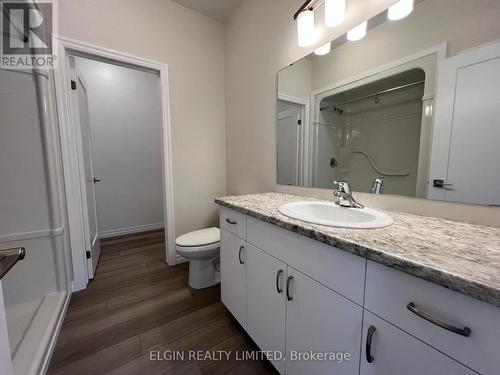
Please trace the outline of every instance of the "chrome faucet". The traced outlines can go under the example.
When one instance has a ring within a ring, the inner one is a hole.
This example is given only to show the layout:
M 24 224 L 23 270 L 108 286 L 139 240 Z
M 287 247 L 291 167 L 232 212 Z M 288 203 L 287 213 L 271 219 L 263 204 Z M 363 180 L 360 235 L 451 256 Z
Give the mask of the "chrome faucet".
M 384 177 L 381 177 L 374 179 L 370 192 L 370 193 L 375 194 L 382 194 L 384 189 Z
M 360 208 L 364 208 L 364 206 L 356 201 L 352 195 L 351 188 L 348 182 L 342 181 L 334 181 L 333 184 L 338 185 L 338 189 L 334 190 L 334 197 L 336 198 L 335 203 L 336 204 L 343 207 Z

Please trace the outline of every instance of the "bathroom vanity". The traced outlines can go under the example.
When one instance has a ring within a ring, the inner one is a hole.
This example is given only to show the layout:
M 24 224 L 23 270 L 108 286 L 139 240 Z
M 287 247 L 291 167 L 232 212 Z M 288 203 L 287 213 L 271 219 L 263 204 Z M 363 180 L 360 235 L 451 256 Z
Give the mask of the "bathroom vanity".
M 312 224 L 290 218 L 280 213 L 278 208 L 286 203 L 316 199 L 277 193 L 218 198 L 216 202 L 220 205 L 221 249 L 221 284 L 222 301 L 262 351 L 273 351 L 270 360 L 281 374 L 375 374 L 379 375 L 448 374 L 497 374 L 500 367 L 500 233 L 497 229 L 402 213 L 390 212 L 395 224 L 381 229 L 345 229 Z M 324 353 L 326 360 L 307 358 L 313 353 Z

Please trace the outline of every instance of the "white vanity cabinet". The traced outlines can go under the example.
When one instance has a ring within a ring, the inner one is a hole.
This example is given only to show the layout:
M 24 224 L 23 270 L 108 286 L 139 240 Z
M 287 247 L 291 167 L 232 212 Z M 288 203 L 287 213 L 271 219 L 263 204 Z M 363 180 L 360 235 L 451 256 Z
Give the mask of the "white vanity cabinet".
M 247 251 L 247 331 L 261 350 L 285 353 L 286 305 L 286 290 L 285 292 L 287 273 L 287 268 L 286 264 L 248 243 Z M 284 362 L 279 358 L 275 358 L 270 360 L 280 373 L 284 373 Z
M 363 352 L 360 375 L 423 375 L 471 375 L 477 374 L 419 340 L 365 310 L 363 325 Z M 366 337 L 371 329 L 371 338 Z
M 288 266 L 288 276 L 289 284 L 288 293 L 291 300 L 287 302 L 286 313 L 286 344 L 287 360 L 285 364 L 287 375 L 318 374 L 352 375 L 358 373 L 361 331 L 362 308 L 356 304 L 293 268 Z M 297 360 L 297 354 L 311 353 L 317 353 L 325 352 L 341 357 L 337 360 L 316 360 L 309 358 L 302 360 Z M 348 353 L 346 358 L 344 353 Z
M 374 262 L 255 218 L 226 208 L 221 211 L 221 279 L 222 301 L 246 330 L 261 350 L 281 353 L 285 360 L 276 356 L 270 360 L 281 374 L 393 375 L 447 374 L 460 375 L 478 374 L 490 375 L 497 374 L 500 363 L 497 344 L 500 339 L 500 310 L 496 307 L 386 266 Z M 319 360 L 309 357 L 313 353 L 328 353 L 330 360 Z M 412 302 L 418 310 L 412 311 L 408 307 Z M 368 333 L 371 328 L 372 333 L 370 341 Z
M 233 315 L 244 328 L 246 327 L 246 265 L 245 261 L 246 257 L 246 245 L 245 241 L 225 229 L 221 229 L 220 267 L 221 271 L 221 300 L 231 312 Z
M 271 361 L 280 373 L 295 374 L 325 374 L 329 373 L 351 375 L 357 373 L 359 364 L 359 348 L 361 333 L 362 308 L 349 300 L 251 244 L 247 244 L 247 330 L 261 350 L 286 354 L 286 363 L 280 358 L 273 357 Z M 337 361 L 319 361 L 308 358 L 301 360 L 301 356 L 307 355 L 311 352 L 327 352 L 339 356 Z M 346 358 L 344 352 L 349 353 Z
M 275 356 L 270 360 L 281 374 L 329 374 L 350 375 L 358 373 L 360 353 L 362 306 L 352 300 L 362 302 L 366 260 L 364 259 L 250 217 L 244 219 L 232 210 L 225 208 L 221 213 L 221 285 L 222 301 L 263 351 L 271 351 L 286 356 L 286 361 Z M 308 358 L 311 353 L 322 352 L 329 356 L 330 360 L 316 360 Z M 242 233 L 246 233 L 246 240 L 239 237 Z M 228 218 L 237 224 L 226 223 Z M 245 229 L 241 225 L 242 221 L 246 224 Z M 337 360 L 331 360 L 336 355 Z
M 447 355 L 484 375 L 497 375 L 500 370 L 500 349 L 499 345 L 500 335 L 500 309 L 494 306 L 463 295 L 435 284 L 368 260 L 366 276 L 365 308 Z M 411 302 L 415 306 L 412 312 L 407 307 Z M 463 335 L 463 330 L 471 330 L 468 336 Z

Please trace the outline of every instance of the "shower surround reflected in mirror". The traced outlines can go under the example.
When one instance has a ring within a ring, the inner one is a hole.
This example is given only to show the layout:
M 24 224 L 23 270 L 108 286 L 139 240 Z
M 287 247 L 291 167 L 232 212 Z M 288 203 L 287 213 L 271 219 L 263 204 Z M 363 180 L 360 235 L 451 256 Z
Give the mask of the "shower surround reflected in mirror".
M 430 139 L 421 139 L 422 109 L 422 100 L 424 92 L 425 74 L 421 69 L 397 75 L 353 89 L 327 96 L 320 100 L 317 120 L 312 122 L 313 136 L 313 163 L 312 176 L 315 186 L 328 188 L 334 180 L 344 180 L 349 182 L 355 191 L 369 192 L 374 180 L 378 178 L 384 179 L 385 193 L 412 196 L 417 196 L 417 191 L 424 191 L 426 179 L 418 175 L 418 166 L 420 146 L 421 142 L 428 144 Z
M 459 53 L 500 38 L 500 26 L 479 26 L 473 42 L 468 32 L 461 31 L 460 20 L 467 19 L 473 25 L 492 12 L 491 4 L 476 4 L 473 14 L 468 0 L 427 0 L 415 2 L 414 13 L 398 22 L 387 21 L 387 11 L 368 20 L 368 33 L 362 41 L 349 42 L 344 35 L 333 41 L 331 52 L 323 56 L 311 54 L 278 72 L 277 135 L 277 184 L 332 189 L 334 180 L 347 180 L 354 191 L 369 192 L 492 205 L 500 205 L 500 170 L 489 161 L 500 161 L 500 148 L 495 146 L 500 140 L 500 127 L 492 124 L 500 115 L 497 103 L 500 99 L 500 57 L 493 63 L 484 58 L 470 77 L 461 78 L 458 65 L 449 63 L 453 58 L 466 60 L 466 54 Z M 441 98 L 453 97 L 457 100 L 483 90 L 485 86 L 471 86 L 470 82 L 480 82 L 485 76 L 492 84 L 483 100 L 470 103 L 469 113 L 465 113 L 465 102 L 459 109 L 436 95 L 438 82 L 442 87 Z M 462 161 L 467 139 L 475 139 L 477 151 L 468 154 L 469 162 Z M 485 120 L 471 126 L 470 119 L 475 114 Z M 481 167 L 473 173 L 464 165 L 475 165 Z M 481 179 L 481 187 L 468 175 Z M 436 111 L 440 111 L 436 125 L 435 117 Z M 500 6 L 494 9 L 500 14 Z

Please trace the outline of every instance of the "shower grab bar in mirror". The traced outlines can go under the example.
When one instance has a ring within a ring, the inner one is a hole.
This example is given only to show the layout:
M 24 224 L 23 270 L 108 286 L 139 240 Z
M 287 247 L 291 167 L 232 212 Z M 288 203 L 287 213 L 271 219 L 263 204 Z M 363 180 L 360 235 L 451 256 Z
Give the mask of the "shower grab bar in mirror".
M 338 103 L 335 103 L 335 105 L 326 106 L 320 108 L 320 111 L 329 110 L 334 110 L 335 107 L 338 111 L 337 107 L 341 105 L 347 104 L 361 100 L 370 98 L 376 96 L 392 92 L 402 89 L 419 85 L 424 84 L 425 84 L 425 80 L 421 80 L 423 81 L 418 81 L 411 83 L 399 86 L 381 91 L 357 98 Z
M 379 168 L 378 168 L 373 159 L 367 152 L 360 150 L 353 150 L 351 151 L 355 154 L 360 154 L 364 156 L 368 161 L 374 170 L 378 173 L 384 176 L 405 177 L 410 175 L 410 173 L 402 172 L 401 173 L 397 172 L 387 172 L 383 171 Z
M 17 262 L 25 258 L 26 252 L 25 248 L 19 247 L 21 248 L 17 248 L 2 250 L 0 250 L 0 279 L 2 279 Z

